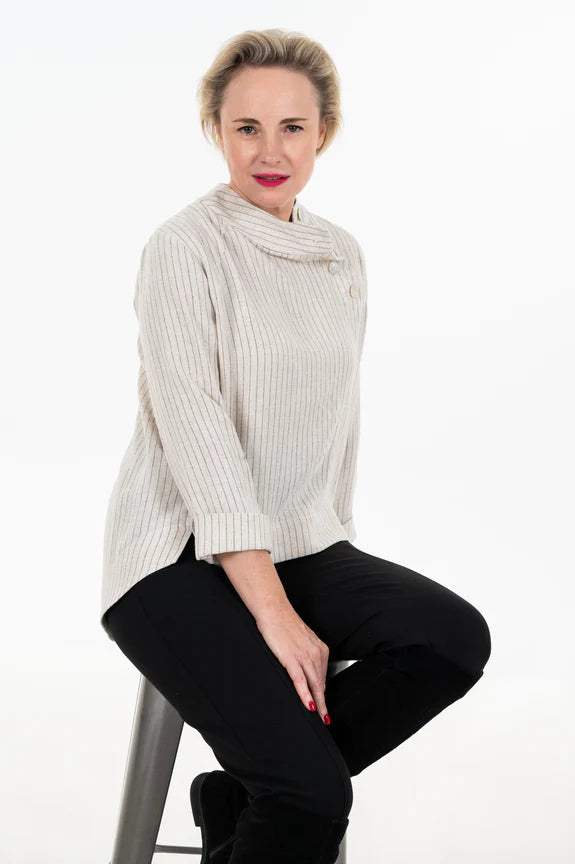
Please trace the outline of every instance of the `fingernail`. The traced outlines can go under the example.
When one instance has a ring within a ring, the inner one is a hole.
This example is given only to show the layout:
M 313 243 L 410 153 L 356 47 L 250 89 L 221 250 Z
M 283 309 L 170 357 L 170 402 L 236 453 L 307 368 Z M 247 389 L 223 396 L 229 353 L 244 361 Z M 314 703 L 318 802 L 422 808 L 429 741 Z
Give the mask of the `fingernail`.
M 324 717 L 324 722 L 327 726 L 328 725 L 332 722 L 331 721 L 328 713 L 326 713 Z
M 315 711 L 316 709 L 316 707 L 313 701 L 311 701 L 310 700 L 309 705 L 310 710 Z

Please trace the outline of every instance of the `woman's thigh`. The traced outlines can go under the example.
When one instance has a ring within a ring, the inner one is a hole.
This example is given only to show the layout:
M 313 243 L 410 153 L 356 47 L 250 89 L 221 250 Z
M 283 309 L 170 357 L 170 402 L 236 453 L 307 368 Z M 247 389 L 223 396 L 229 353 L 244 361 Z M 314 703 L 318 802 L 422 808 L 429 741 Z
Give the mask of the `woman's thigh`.
M 349 773 L 343 757 L 321 717 L 304 706 L 288 673 L 265 642 L 252 615 L 222 568 L 197 560 L 189 550 L 176 563 L 143 577 L 108 612 L 108 625 L 123 653 L 178 711 L 185 722 L 197 729 L 212 749 L 221 766 L 244 784 L 251 794 L 279 793 L 287 803 L 340 818 L 348 816 L 353 797 Z
M 491 647 L 489 628 L 483 614 L 468 601 L 440 583 L 407 567 L 367 553 L 345 539 L 315 554 L 275 564 L 291 604 L 305 621 L 329 647 L 331 660 L 360 660 L 382 651 L 391 651 L 411 646 L 426 646 L 467 673 L 473 675 L 479 673 L 489 658 Z

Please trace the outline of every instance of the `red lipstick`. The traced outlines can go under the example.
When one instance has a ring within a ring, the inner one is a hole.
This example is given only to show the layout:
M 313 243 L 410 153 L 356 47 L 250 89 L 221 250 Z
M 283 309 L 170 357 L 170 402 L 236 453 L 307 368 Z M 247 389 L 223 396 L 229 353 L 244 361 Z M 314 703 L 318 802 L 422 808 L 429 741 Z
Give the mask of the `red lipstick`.
M 273 174 L 262 174 L 258 175 L 253 175 L 254 178 L 260 185 L 272 187 L 277 186 L 284 182 L 288 179 L 289 175 Z

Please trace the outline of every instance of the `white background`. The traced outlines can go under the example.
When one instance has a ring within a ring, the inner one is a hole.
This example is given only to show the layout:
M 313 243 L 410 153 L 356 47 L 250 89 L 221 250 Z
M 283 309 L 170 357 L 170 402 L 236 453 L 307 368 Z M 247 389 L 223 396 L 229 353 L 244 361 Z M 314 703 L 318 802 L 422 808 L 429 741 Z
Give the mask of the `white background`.
M 139 252 L 154 227 L 218 182 L 230 180 L 224 161 L 201 135 L 195 86 L 225 40 L 245 29 L 292 28 L 322 42 L 340 72 L 345 126 L 300 196 L 305 206 L 354 232 L 366 254 L 368 273 L 368 321 L 362 369 L 362 432 L 355 512 L 358 547 L 439 580 L 477 606 L 491 626 L 492 654 L 482 679 L 468 694 L 356 779 L 348 835 L 348 864 L 569 864 L 574 858 L 573 666 L 574 306 L 575 9 L 570 2 L 300 2 L 277 8 L 267 3 L 105 2 L 5 4 L 1 48 L 2 315 L 0 320 L 2 443 L 2 716 L 0 862 L 6 864 L 107 864 L 110 858 L 139 675 L 99 624 L 102 533 L 108 496 L 133 428 L 136 413 L 137 325 L 132 302 Z M 220 766 L 198 732 L 185 725 L 158 843 L 200 844 L 187 797 L 192 776 Z

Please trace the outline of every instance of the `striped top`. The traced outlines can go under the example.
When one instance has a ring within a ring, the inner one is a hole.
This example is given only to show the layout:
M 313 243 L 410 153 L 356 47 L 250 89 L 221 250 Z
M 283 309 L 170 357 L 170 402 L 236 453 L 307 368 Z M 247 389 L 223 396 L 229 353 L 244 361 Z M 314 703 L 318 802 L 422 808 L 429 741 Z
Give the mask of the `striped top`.
M 359 371 L 367 315 L 365 260 L 360 245 L 349 231 L 309 212 L 296 197 L 290 223 L 245 200 L 226 183 L 220 183 L 159 225 L 143 246 L 136 281 L 134 307 L 139 323 L 138 409 L 135 426 L 112 489 L 105 520 L 100 624 L 110 637 L 103 614 L 141 578 L 176 561 L 193 532 L 196 558 L 221 567 L 214 554 L 235 550 L 267 549 L 274 563 L 317 552 L 340 540 L 356 538 L 352 509 L 359 435 Z

